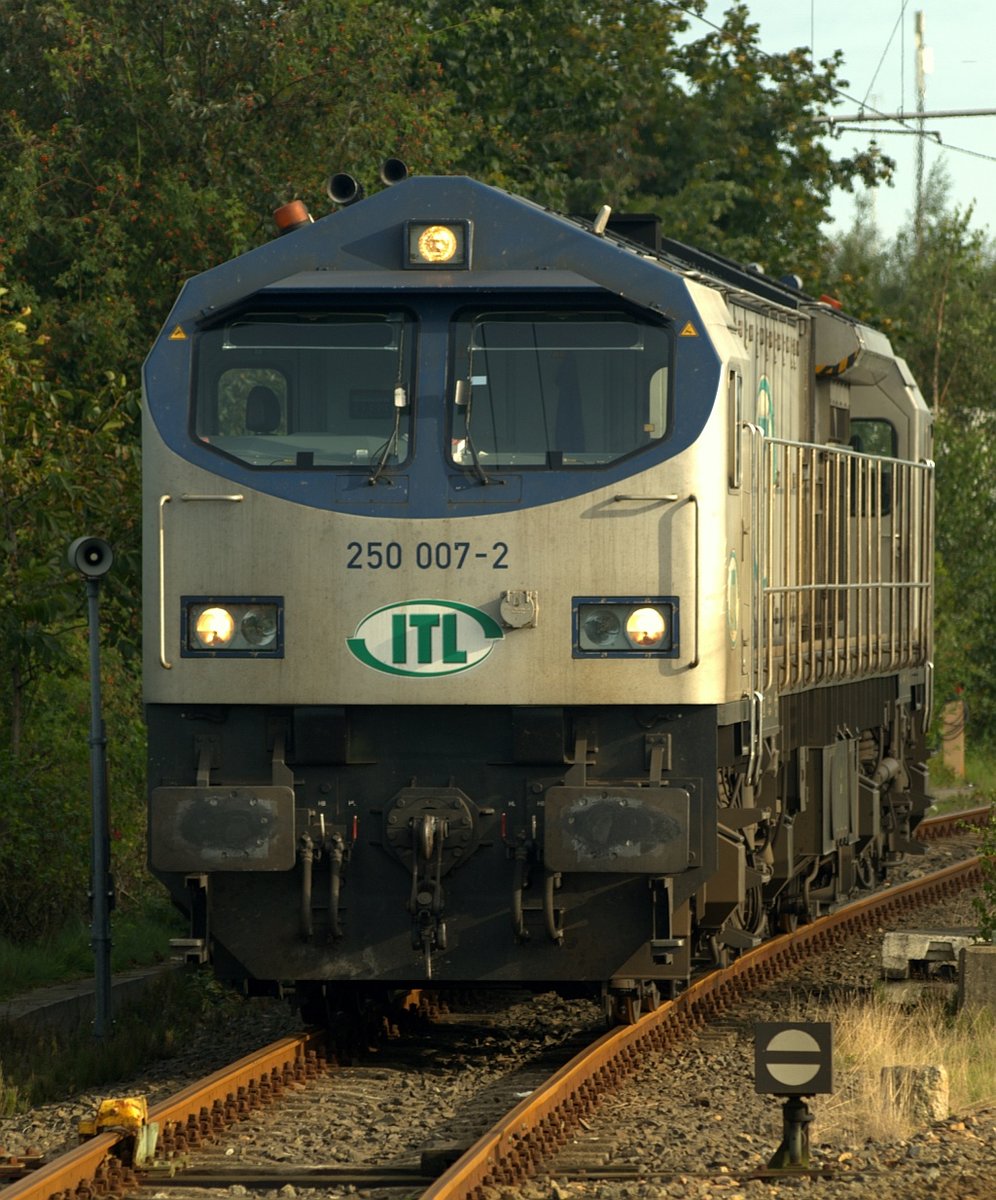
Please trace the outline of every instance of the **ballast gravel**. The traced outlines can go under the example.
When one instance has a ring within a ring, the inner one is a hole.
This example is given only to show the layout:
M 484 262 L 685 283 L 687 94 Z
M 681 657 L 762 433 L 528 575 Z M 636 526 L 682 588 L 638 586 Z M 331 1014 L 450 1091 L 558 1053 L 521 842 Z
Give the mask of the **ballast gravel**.
M 655 1200 L 712 1197 L 740 1200 L 808 1195 L 824 1200 L 888 1197 L 892 1200 L 994 1200 L 996 1196 L 996 1100 L 919 1127 L 906 1138 L 882 1141 L 860 1136 L 849 1140 L 821 1141 L 819 1108 L 833 1097 L 813 1100 L 812 1153 L 819 1177 L 750 1178 L 766 1164 L 781 1139 L 781 1101 L 754 1093 L 753 1023 L 762 1020 L 825 1020 L 831 999 L 869 991 L 880 981 L 882 930 L 873 930 L 802 965 L 676 1050 L 644 1066 L 621 1092 L 609 1098 L 545 1173 L 515 1189 L 493 1188 L 482 1200 Z M 344 1071 L 328 1094 L 329 1116 L 312 1124 L 309 1091 L 294 1100 L 288 1114 L 296 1135 L 256 1147 L 269 1118 L 255 1118 L 235 1132 L 222 1161 L 415 1163 L 422 1148 L 466 1142 L 536 1084 L 522 1062 L 598 1031 L 598 1006 L 584 1001 L 564 1002 L 551 995 L 502 1006 L 458 1037 L 461 1017 L 454 1012 L 452 1043 L 421 1059 L 416 1051 L 407 1070 L 368 1063 Z M 0 1152 L 54 1154 L 76 1143 L 76 1125 L 106 1096 L 144 1092 L 152 1105 L 227 1062 L 297 1028 L 294 1014 L 284 1004 L 254 1001 L 245 1005 L 243 1018 L 195 1039 L 180 1055 L 151 1067 L 140 1081 L 126 1080 L 19 1115 L 0 1118 Z M 939 906 L 921 909 L 889 924 L 889 928 L 971 927 L 975 917 L 965 893 Z M 418 1195 L 354 1188 L 310 1190 L 287 1187 L 261 1194 L 265 1200 L 356 1195 L 375 1197 Z M 934 846 L 926 857 L 910 864 L 896 880 L 938 868 L 968 852 L 955 841 Z M 595 1177 L 602 1162 L 632 1169 L 632 1178 L 612 1181 Z M 231 1186 L 228 1195 L 245 1194 L 239 1184 Z M 593 1177 L 578 1178 L 585 1165 Z

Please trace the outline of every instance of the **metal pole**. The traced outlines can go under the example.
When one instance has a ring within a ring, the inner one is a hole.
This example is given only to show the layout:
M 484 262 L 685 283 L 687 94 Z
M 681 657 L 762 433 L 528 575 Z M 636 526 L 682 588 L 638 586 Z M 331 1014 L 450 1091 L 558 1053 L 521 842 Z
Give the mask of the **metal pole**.
M 104 1037 L 111 1029 L 111 949 L 110 916 L 111 900 L 110 845 L 107 796 L 106 739 L 102 715 L 99 634 L 99 578 L 88 578 L 86 582 L 88 603 L 91 712 L 90 736 L 89 740 L 92 813 L 91 939 L 95 968 L 95 1017 L 93 1031 L 95 1037 Z
M 788 1097 L 783 1106 L 783 1141 L 769 1162 L 769 1170 L 804 1171 L 810 1167 L 810 1141 L 809 1126 L 813 1118 L 803 1097 L 793 1095 Z
M 924 130 L 925 108 L 925 48 L 924 14 L 920 10 L 915 17 L 916 78 L 917 141 L 916 146 L 916 183 L 914 221 L 915 238 L 917 253 L 922 250 L 924 215 Z

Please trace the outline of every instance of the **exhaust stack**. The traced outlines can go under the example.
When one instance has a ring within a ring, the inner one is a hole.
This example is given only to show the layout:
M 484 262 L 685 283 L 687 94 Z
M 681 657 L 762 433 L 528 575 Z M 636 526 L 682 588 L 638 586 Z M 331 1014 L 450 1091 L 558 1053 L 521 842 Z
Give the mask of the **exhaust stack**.
M 333 202 L 341 207 L 346 207 L 364 198 L 365 192 L 361 184 L 351 175 L 343 172 L 333 174 L 329 179 L 326 190 L 329 197 Z
M 402 181 L 408 177 L 409 173 L 408 167 L 404 161 L 395 157 L 388 157 L 382 164 L 380 170 L 380 179 L 386 185 L 390 186 Z

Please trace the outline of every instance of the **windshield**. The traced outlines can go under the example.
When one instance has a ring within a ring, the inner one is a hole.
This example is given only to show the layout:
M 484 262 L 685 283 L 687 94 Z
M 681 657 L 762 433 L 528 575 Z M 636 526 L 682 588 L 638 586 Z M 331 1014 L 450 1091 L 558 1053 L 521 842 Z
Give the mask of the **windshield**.
M 456 406 L 450 451 L 455 462 L 480 468 L 515 466 L 585 466 L 612 462 L 666 436 L 669 422 L 668 381 L 672 342 L 665 327 L 622 311 L 477 311 L 459 317 L 456 333 Z
M 412 318 L 398 311 L 350 312 L 346 311 L 248 312 L 199 336 L 194 423 L 198 439 L 252 466 L 298 466 L 347 465 L 376 468 L 399 463 L 408 453 L 415 337 Z

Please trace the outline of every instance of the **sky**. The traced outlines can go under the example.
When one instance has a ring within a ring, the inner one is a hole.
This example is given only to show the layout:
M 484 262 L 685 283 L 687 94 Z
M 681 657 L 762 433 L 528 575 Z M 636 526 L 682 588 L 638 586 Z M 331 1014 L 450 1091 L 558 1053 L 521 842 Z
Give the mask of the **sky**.
M 915 13 L 923 12 L 925 40 L 934 67 L 925 76 L 924 111 L 996 109 L 996 71 L 992 68 L 996 43 L 996 0 L 746 0 L 752 21 L 760 27 L 761 49 L 774 53 L 800 46 L 810 47 L 817 62 L 841 48 L 845 56 L 841 77 L 849 82 L 835 111 L 841 115 L 857 114 L 863 102 L 885 113 L 909 113 L 909 126 L 915 128 L 916 98 Z M 923 128 L 940 135 L 941 145 L 929 137 L 924 142 L 925 174 L 937 161 L 944 164 L 951 180 L 951 202 L 962 210 L 974 201 L 973 225 L 996 239 L 996 115 L 926 120 Z M 867 148 L 873 136 L 884 153 L 896 161 L 893 186 L 874 188 L 874 214 L 877 225 L 888 238 L 910 223 L 916 194 L 916 135 L 875 131 L 899 129 L 897 123 L 877 120 L 851 128 L 832 144 L 836 155 Z M 839 191 L 832 204 L 833 228 L 846 229 L 855 217 L 855 196 Z M 710 0 L 704 16 L 718 25 L 730 4 L 727 0 Z M 692 17 L 689 32 L 698 36 L 709 31 L 703 22 Z

